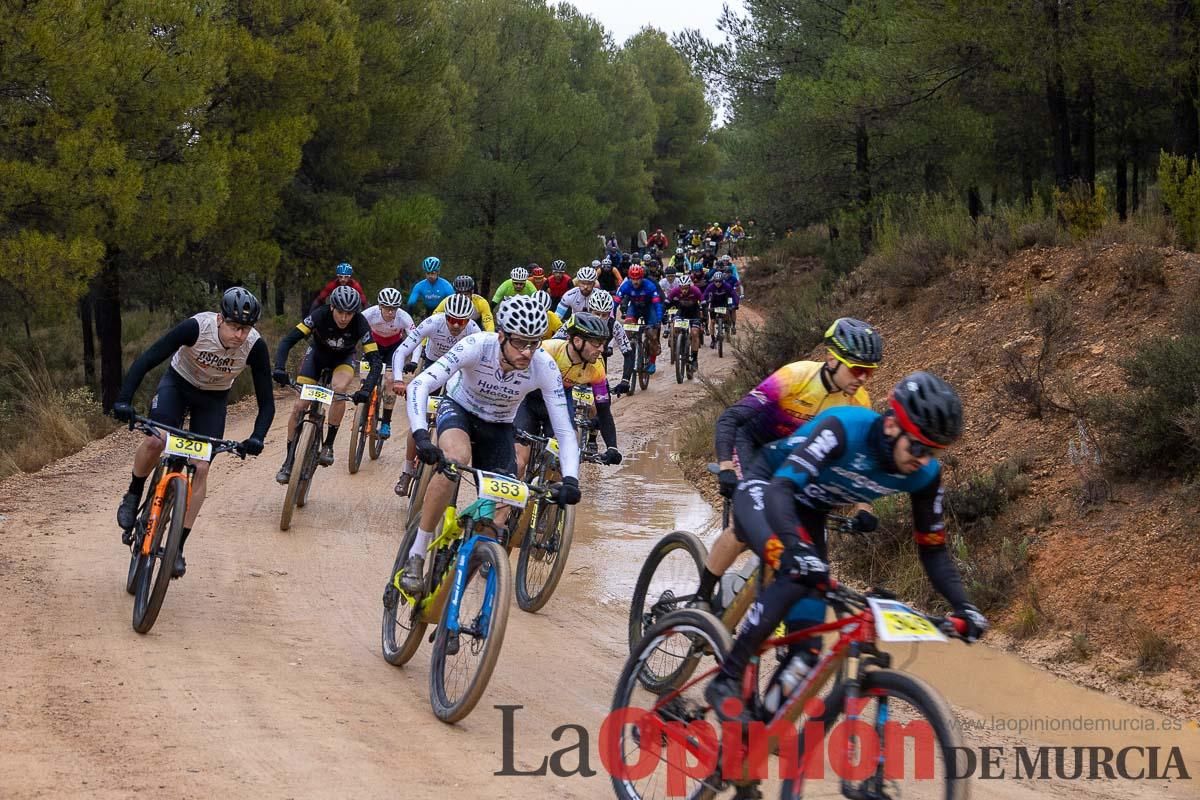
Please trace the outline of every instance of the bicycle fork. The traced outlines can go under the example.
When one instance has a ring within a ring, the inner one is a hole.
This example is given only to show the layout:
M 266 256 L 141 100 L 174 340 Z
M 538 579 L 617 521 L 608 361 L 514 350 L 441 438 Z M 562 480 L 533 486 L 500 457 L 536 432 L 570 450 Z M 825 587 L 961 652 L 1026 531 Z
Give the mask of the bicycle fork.
M 184 509 L 181 513 L 186 513 L 186 507 L 190 504 L 191 486 L 190 476 L 181 471 L 172 471 L 164 475 L 155 487 L 153 499 L 151 503 L 151 510 L 141 545 L 141 554 L 149 557 L 154 536 L 162 510 L 165 504 L 165 498 L 166 488 L 173 477 L 178 476 L 184 478 L 187 486 L 187 494 L 184 505 Z
M 458 614 L 468 578 L 468 568 L 470 557 L 477 543 L 484 541 L 498 541 L 490 537 L 474 534 L 460 547 L 456 557 L 456 568 L 453 586 L 447 611 L 446 625 L 448 632 L 455 634 L 461 633 Z M 497 579 L 494 570 L 489 570 L 486 579 L 485 597 L 479 616 L 479 628 L 467 632 L 484 640 L 488 636 L 492 609 L 497 593 Z

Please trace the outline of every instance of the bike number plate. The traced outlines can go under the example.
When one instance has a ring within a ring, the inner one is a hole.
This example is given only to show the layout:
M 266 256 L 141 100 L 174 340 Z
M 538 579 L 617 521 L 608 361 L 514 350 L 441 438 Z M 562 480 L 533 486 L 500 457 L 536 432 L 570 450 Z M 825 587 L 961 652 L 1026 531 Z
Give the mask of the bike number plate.
M 332 389 L 315 384 L 305 384 L 301 391 L 300 398 L 304 401 L 316 401 L 328 405 L 332 403 L 334 393 Z
M 874 598 L 869 598 L 869 604 L 874 614 L 877 636 L 881 641 L 892 642 L 947 642 L 946 637 L 924 617 L 906 605 L 897 601 Z
M 674 328 L 682 330 L 687 330 L 690 325 L 690 321 L 686 319 L 677 319 L 674 323 Z
M 728 310 L 726 307 L 714 307 L 714 312 L 719 315 L 726 315 Z
M 522 509 L 528 501 L 528 485 L 514 478 L 498 474 L 479 471 L 479 496 L 500 503 Z
M 364 379 L 370 375 L 370 364 L 365 361 L 359 361 L 359 376 Z
M 639 330 L 641 326 L 637 323 L 627 322 L 623 324 L 624 330 L 628 332 L 635 333 Z
M 593 391 L 590 387 L 576 386 L 572 388 L 572 396 L 575 403 L 582 405 L 590 405 L 594 403 Z
M 429 396 L 427 404 L 427 412 L 431 418 L 436 416 L 441 397 L 439 396 Z
M 551 437 L 548 441 L 547 445 L 547 449 L 556 456 L 559 456 L 560 450 L 559 445 L 556 438 Z
M 165 454 L 179 456 L 202 461 L 212 461 L 212 447 L 211 443 L 199 441 L 176 435 L 169 435 L 165 449 Z

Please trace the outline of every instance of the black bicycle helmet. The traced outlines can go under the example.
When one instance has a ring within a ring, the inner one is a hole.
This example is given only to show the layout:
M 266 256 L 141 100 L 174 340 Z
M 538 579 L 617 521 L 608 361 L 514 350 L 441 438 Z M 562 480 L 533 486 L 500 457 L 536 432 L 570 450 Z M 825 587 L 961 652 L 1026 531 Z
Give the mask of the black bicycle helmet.
M 893 389 L 889 397 L 889 404 L 901 428 L 907 433 L 925 444 L 935 447 L 945 447 L 956 441 L 961 435 L 963 427 L 963 416 L 961 399 L 952 387 L 944 381 L 931 373 L 921 371 L 910 374 L 899 381 Z
M 454 291 L 460 293 L 473 293 L 475 289 L 475 282 L 472 276 L 466 275 L 459 275 L 454 279 L 453 284 Z
M 854 318 L 844 317 L 834 321 L 825 334 L 825 343 L 837 356 L 854 366 L 875 367 L 881 363 L 883 355 L 883 341 L 878 332 L 866 322 Z
M 335 288 L 329 296 L 329 305 L 334 309 L 349 313 L 353 313 L 359 311 L 361 307 L 361 298 L 357 291 L 352 287 L 348 285 L 343 285 Z
M 259 301 L 251 292 L 240 286 L 228 288 L 224 293 L 220 305 L 220 312 L 223 319 L 227 321 L 245 325 L 253 325 L 259 320 L 261 313 L 261 305 Z
M 586 312 L 578 312 L 573 314 L 568 325 L 569 335 L 577 335 L 589 339 L 604 341 L 608 338 L 609 332 L 607 323 L 599 317 L 594 314 Z

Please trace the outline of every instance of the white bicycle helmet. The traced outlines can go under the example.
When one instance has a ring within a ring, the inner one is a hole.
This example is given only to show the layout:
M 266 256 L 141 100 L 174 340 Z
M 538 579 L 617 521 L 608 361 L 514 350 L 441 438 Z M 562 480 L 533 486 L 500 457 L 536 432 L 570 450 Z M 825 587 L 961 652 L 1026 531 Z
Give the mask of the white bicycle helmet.
M 690 273 L 685 272 L 679 276 L 678 281 L 679 285 L 684 286 L 688 286 L 692 285 L 692 279 Z
M 601 265 L 601 262 L 598 260 L 593 260 L 591 263 L 591 267 L 594 269 L 598 269 Z
M 474 306 L 471 298 L 464 294 L 455 294 L 448 297 L 445 308 L 445 314 L 449 317 L 457 319 L 469 319 L 473 316 L 474 310 Z
M 602 317 L 610 316 L 615 306 L 612 296 L 608 291 L 601 289 L 594 290 L 588 299 L 587 307 L 590 312 Z
M 578 271 L 575 277 L 575 281 L 588 282 L 595 282 L 597 279 L 597 270 L 593 267 L 581 267 Z
M 540 302 L 544 310 L 549 311 L 553 302 L 550 294 L 544 290 L 537 290 L 532 296 Z
M 606 257 L 601 261 L 602 266 L 607 267 L 612 266 L 612 261 L 610 257 Z
M 403 305 L 402 296 L 400 292 L 394 288 L 388 287 L 380 290 L 378 297 L 378 305 L 385 307 L 393 307 L 397 308 Z
M 517 267 L 513 268 L 510 274 L 512 281 L 517 282 L 521 282 L 526 281 L 529 277 L 529 272 L 525 267 Z
M 543 309 L 539 300 L 531 295 L 517 295 L 502 301 L 496 315 L 496 322 L 499 329 L 509 335 L 514 335 L 529 339 L 541 339 L 549 326 L 548 312 Z

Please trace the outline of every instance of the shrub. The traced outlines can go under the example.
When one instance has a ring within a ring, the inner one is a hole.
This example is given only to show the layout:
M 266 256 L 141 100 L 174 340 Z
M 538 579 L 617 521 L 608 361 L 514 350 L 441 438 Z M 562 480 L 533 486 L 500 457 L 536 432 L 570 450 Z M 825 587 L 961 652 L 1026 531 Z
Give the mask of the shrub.
M 1074 239 L 1083 239 L 1100 230 L 1108 216 L 1107 207 L 1107 192 L 1103 186 L 1098 185 L 1093 188 L 1084 181 L 1076 181 L 1067 190 L 1055 189 L 1053 194 L 1055 206 L 1063 224 Z
M 1126 294 L 1151 286 L 1166 287 L 1165 259 L 1161 252 L 1151 247 L 1139 246 L 1125 250 L 1117 264 L 1118 288 Z
M 1175 156 L 1162 151 L 1160 155 L 1158 170 L 1158 180 L 1163 200 L 1169 210 L 1184 246 L 1189 249 L 1194 248 L 1200 240 L 1200 167 L 1195 160 L 1184 156 Z
M 963 531 L 968 531 L 976 525 L 989 526 L 991 521 L 1015 499 L 1027 491 L 1030 484 L 1026 473 L 1030 463 L 1024 456 L 1005 460 L 995 465 L 989 470 L 971 475 L 964 481 L 950 485 L 945 492 L 945 509 Z
M 1180 649 L 1179 645 L 1170 641 L 1160 634 L 1152 630 L 1144 628 L 1137 631 L 1137 656 L 1136 665 L 1138 670 L 1148 673 L 1157 673 L 1168 669 L 1173 663 Z

